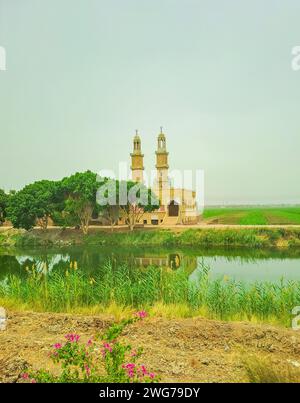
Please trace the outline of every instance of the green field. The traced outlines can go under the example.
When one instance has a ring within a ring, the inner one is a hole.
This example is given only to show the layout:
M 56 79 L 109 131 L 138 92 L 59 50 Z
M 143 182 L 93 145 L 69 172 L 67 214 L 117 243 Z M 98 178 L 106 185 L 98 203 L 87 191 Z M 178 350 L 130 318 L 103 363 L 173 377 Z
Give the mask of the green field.
M 209 224 L 225 224 L 248 225 L 291 225 L 296 224 L 300 225 L 300 206 L 295 207 L 264 207 L 226 208 L 206 208 L 203 215 L 204 221 Z

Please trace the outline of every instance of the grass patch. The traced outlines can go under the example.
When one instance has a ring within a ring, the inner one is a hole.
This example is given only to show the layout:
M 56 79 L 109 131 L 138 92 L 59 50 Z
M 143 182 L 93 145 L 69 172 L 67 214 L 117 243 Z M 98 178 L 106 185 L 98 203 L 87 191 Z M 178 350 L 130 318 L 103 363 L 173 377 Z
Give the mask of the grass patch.
M 243 217 L 239 220 L 239 224 L 244 225 L 264 225 L 268 224 L 268 222 L 265 215 L 263 211 L 256 210 L 248 213 Z
M 121 233 L 99 233 L 85 237 L 83 242 L 87 245 L 95 245 L 112 246 L 117 245 L 121 247 L 150 247 L 187 247 L 191 246 L 196 247 L 210 247 L 214 246 L 223 247 L 246 247 L 253 248 L 278 247 L 278 240 L 281 238 L 291 242 L 288 246 L 298 245 L 300 238 L 300 229 L 269 229 L 265 228 L 259 229 L 254 228 L 228 229 L 193 229 L 191 228 L 177 233 L 170 230 L 140 231 Z
M 75 230 L 68 230 L 66 233 L 57 229 L 45 231 L 16 232 L 0 234 L 0 247 L 13 247 L 18 248 L 42 246 L 47 247 L 57 246 L 59 247 L 77 245 L 95 246 L 111 247 L 109 246 L 128 247 L 187 247 L 191 246 L 196 247 L 210 247 L 214 246 L 219 247 L 243 247 L 256 248 L 277 247 L 280 239 L 288 242 L 281 243 L 287 246 L 300 246 L 300 229 L 296 228 L 263 228 L 191 228 L 182 230 L 177 232 L 167 229 L 141 230 L 118 232 L 107 232 L 100 230 L 93 231 L 88 235 L 83 235 L 79 232 Z M 253 211 L 242 219 L 249 223 L 259 219 L 262 223 L 264 219 L 264 215 L 258 215 Z

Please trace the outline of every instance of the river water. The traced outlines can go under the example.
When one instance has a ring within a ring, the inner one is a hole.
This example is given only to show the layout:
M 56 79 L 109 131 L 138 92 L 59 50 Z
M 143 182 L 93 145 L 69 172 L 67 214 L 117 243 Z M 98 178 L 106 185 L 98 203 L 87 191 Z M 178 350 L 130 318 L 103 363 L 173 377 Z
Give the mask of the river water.
M 186 270 L 191 279 L 196 278 L 198 273 L 203 269 L 203 265 L 210 267 L 210 278 L 215 279 L 224 277 L 250 283 L 257 281 L 269 281 L 276 282 L 282 279 L 289 280 L 300 280 L 300 250 L 269 250 L 229 249 L 194 249 L 189 248 L 181 249 L 153 249 L 149 248 L 143 249 L 133 249 L 105 248 L 101 246 L 93 247 L 85 247 L 77 246 L 60 249 L 48 249 L 0 250 L 0 280 L 2 280 L 9 274 L 24 276 L 26 272 L 26 268 L 35 265 L 36 269 L 59 270 L 64 270 L 75 262 L 80 269 L 93 273 L 101 266 L 109 262 L 113 265 L 129 265 L 134 270 L 150 265 L 167 267 L 172 270 L 178 270 L 181 266 Z

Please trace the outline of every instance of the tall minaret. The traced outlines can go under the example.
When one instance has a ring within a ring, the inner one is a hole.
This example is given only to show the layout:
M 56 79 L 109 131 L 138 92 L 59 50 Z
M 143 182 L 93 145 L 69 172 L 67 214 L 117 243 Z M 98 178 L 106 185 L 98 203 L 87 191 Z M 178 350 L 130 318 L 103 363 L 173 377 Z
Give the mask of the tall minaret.
M 168 153 L 166 149 L 166 139 L 161 126 L 161 130 L 158 136 L 157 141 L 156 161 L 157 177 L 157 183 L 159 194 L 159 198 L 162 204 L 164 204 L 164 199 L 166 195 L 166 191 L 169 189 L 168 168 L 169 168 L 168 161 Z
M 141 151 L 141 140 L 138 134 L 138 132 L 136 129 L 136 134 L 133 140 L 133 152 L 129 155 L 131 155 L 131 164 L 132 176 L 132 180 L 136 182 L 143 182 L 143 172 L 144 168 L 143 163 L 143 158 L 144 156 Z

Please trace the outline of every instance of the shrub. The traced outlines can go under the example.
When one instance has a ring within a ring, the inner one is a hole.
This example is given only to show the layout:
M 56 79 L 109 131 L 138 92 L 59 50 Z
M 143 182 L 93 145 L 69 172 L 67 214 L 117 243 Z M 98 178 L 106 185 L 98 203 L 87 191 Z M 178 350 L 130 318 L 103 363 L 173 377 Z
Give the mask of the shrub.
M 149 372 L 145 365 L 137 363 L 142 354 L 142 349 L 133 350 L 130 345 L 124 344 L 116 339 L 121 333 L 125 326 L 145 317 L 145 312 L 141 310 L 133 319 L 125 320 L 118 324 L 115 324 L 102 334 L 90 339 L 86 343 L 80 342 L 80 336 L 76 334 L 66 334 L 64 343 L 59 342 L 54 345 L 49 355 L 54 363 L 60 365 L 60 372 L 57 376 L 45 369 L 41 369 L 37 371 L 27 371 L 22 375 L 23 381 L 34 383 L 93 383 L 102 382 L 125 383 L 136 383 L 140 382 L 147 383 L 157 382 L 160 378 L 152 372 Z

